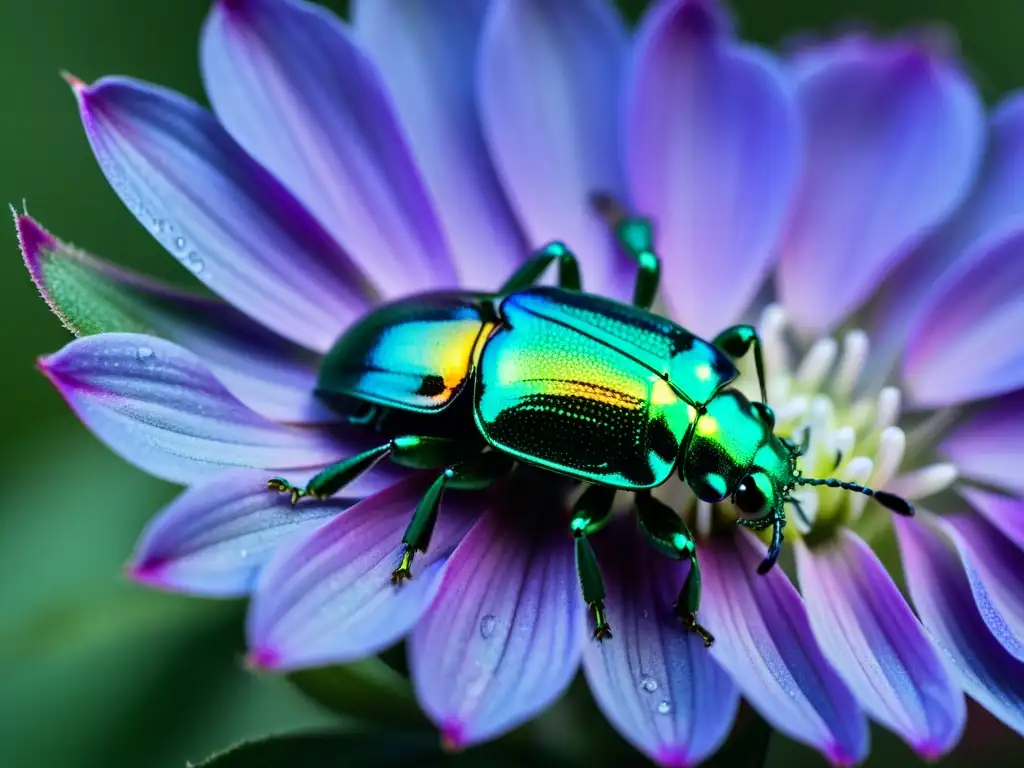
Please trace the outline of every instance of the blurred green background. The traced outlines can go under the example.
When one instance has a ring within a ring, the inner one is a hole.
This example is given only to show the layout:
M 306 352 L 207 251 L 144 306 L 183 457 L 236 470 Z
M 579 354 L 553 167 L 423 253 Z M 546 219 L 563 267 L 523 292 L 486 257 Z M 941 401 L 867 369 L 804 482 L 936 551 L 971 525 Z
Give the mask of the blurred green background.
M 121 579 L 121 566 L 146 518 L 173 496 L 175 489 L 141 474 L 109 453 L 79 425 L 50 386 L 33 369 L 34 358 L 62 346 L 69 338 L 38 296 L 22 266 L 11 226 L 1 247 L 0 282 L 6 292 L 2 305 L 3 393 L 2 464 L 6 467 L 0 523 L 0 766 L 156 766 L 183 766 L 244 737 L 332 723 L 333 719 L 281 680 L 251 676 L 240 666 L 242 604 L 175 598 L 134 587 Z M 87 250 L 175 282 L 187 283 L 187 275 L 139 226 L 108 187 L 88 150 L 70 94 L 56 73 L 65 67 L 87 81 L 109 73 L 122 73 L 169 85 L 202 101 L 196 49 L 197 34 L 209 4 L 201 0 L 0 0 L 0 199 L 21 208 L 22 204 L 53 232 Z M 746 0 L 734 3 L 744 35 L 773 46 L 803 32 L 826 32 L 859 20 L 884 30 L 928 22 L 944 23 L 958 35 L 964 56 L 989 102 L 1024 83 L 1024 60 L 1020 46 L 1024 4 L 1018 0 L 941 0 Z M 966 742 L 944 765 L 978 762 L 1020 764 L 1021 741 L 974 706 Z M 870 766 L 916 761 L 904 744 L 876 729 Z M 780 738 L 772 741 L 770 765 L 822 765 L 815 755 Z M 544 724 L 533 726 L 533 738 L 551 738 L 551 725 L 573 715 L 566 703 Z M 635 20 L 644 2 L 621 2 L 627 15 Z M 324 3 L 343 12 L 344 2 Z

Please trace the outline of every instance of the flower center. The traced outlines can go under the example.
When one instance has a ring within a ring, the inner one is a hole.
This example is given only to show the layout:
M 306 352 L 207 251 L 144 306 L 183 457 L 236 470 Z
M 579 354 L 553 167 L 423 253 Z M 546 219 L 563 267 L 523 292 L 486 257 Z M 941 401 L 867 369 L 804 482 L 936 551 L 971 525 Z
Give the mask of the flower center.
M 944 491 L 957 479 L 953 464 L 935 463 L 914 467 L 908 456 L 917 453 L 900 424 L 902 395 L 898 387 L 884 386 L 868 392 L 856 391 L 871 350 L 867 333 L 859 329 L 850 330 L 839 340 L 829 336 L 817 339 L 799 356 L 788 339 L 786 310 L 775 304 L 765 307 L 758 325 L 764 348 L 768 400 L 776 415 L 776 434 L 807 446 L 797 465 L 805 477 L 835 478 L 895 493 L 912 501 Z M 796 502 L 787 508 L 789 527 L 812 539 L 828 537 L 842 526 L 854 526 L 868 539 L 888 527 L 891 513 L 872 504 L 866 495 L 828 487 L 800 487 L 792 492 Z M 698 503 L 697 527 L 708 532 L 715 512 L 734 520 L 737 511 L 728 503 L 713 506 Z M 736 387 L 753 400 L 759 398 L 756 375 L 751 362 L 743 359 Z M 901 473 L 905 463 L 912 465 Z

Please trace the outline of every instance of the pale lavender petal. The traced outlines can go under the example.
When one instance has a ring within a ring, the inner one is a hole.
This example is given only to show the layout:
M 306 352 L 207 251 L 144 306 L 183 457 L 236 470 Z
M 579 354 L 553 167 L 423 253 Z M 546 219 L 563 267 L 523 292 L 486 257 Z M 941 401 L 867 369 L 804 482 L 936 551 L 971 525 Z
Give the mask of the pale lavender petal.
M 1024 387 L 1024 304 L 1022 290 L 1024 283 L 1024 225 L 992 239 L 982 241 L 951 268 L 934 288 L 913 321 L 902 364 L 902 379 L 913 403 L 920 406 L 941 407 L 1001 394 Z
M 871 329 L 873 365 L 881 373 L 887 372 L 900 353 L 908 332 L 911 318 L 920 310 L 931 288 L 943 272 L 980 240 L 989 237 L 1024 218 L 1024 121 L 1024 94 L 1018 93 L 1001 102 L 990 119 L 986 155 L 972 194 L 949 220 L 908 256 L 883 287 L 879 305 L 874 317 L 877 325 Z
M 619 155 L 621 143 L 620 85 L 628 49 L 628 34 L 612 3 L 601 0 L 492 0 L 485 26 L 480 51 L 479 98 L 483 130 L 501 179 L 533 247 L 550 240 L 562 240 L 580 256 L 585 289 L 625 296 L 631 293 L 630 281 L 621 279 L 626 261 L 612 246 L 606 225 L 595 215 L 588 198 L 595 192 L 606 192 L 624 199 L 625 183 Z
M 820 647 L 869 716 L 905 739 L 920 756 L 929 761 L 937 759 L 958 743 L 966 721 L 966 707 L 961 689 L 955 684 L 946 665 L 877 556 L 864 541 L 848 530 L 842 532 L 838 541 L 812 550 L 800 539 L 795 545 L 800 585 L 814 633 Z
M 855 41 L 841 41 L 817 51 L 814 66 L 798 67 L 799 97 L 807 125 L 806 169 L 793 216 L 782 245 L 777 287 L 797 326 L 805 332 L 829 331 L 862 302 L 899 260 L 962 201 L 970 188 L 983 151 L 984 109 L 971 81 L 954 62 L 914 41 L 874 41 L 861 37 Z
M 365 45 L 385 81 L 444 228 L 462 285 L 493 291 L 528 254 L 527 246 L 499 181 L 484 142 L 477 110 L 476 87 L 476 57 L 488 0 L 435 0 L 429 4 L 394 0 L 356 0 L 351 11 L 356 34 Z
M 368 305 L 365 281 L 346 253 L 273 176 L 249 157 L 208 112 L 176 93 L 123 78 L 106 78 L 89 87 L 73 81 L 87 137 L 106 177 L 128 208 L 167 250 L 209 287 L 245 313 L 289 339 L 323 353 L 348 323 L 362 314 Z
M 1005 536 L 1015 543 L 1019 548 L 1024 549 L 1024 501 L 1015 497 L 986 491 L 968 486 L 960 486 L 956 489 L 970 504 Z
M 251 660 L 258 666 L 276 669 L 306 668 L 349 661 L 384 650 L 402 638 L 417 622 L 437 592 L 446 560 L 470 526 L 477 495 L 446 494 L 428 551 L 415 558 L 412 580 L 396 588 L 389 579 L 400 559 L 403 533 L 416 507 L 433 478 L 422 474 L 393 485 L 357 504 L 322 527 L 279 549 L 260 575 L 248 617 L 247 632 Z
M 1024 454 L 1024 391 L 998 398 L 974 411 L 943 440 L 939 447 L 940 453 L 955 463 L 962 475 L 996 485 L 1024 496 L 1024 475 L 1021 458 Z
M 321 466 L 354 453 L 352 444 L 326 430 L 279 425 L 258 415 L 234 398 L 194 354 L 166 340 L 138 334 L 110 333 L 76 339 L 58 352 L 39 361 L 39 367 L 92 432 L 123 458 L 149 473 L 172 482 L 193 483 L 227 467 L 277 468 L 284 469 Z
M 764 544 L 747 531 L 738 531 L 731 537 L 706 541 L 700 549 L 704 589 L 700 620 L 717 639 L 710 653 L 732 676 L 743 695 L 776 730 L 823 753 L 836 766 L 847 766 L 860 762 L 867 754 L 870 740 L 866 721 L 854 698 L 822 653 L 811 630 L 805 605 L 781 568 L 774 568 L 762 577 L 756 570 L 764 555 Z
M 955 674 L 966 692 L 996 717 L 1019 733 L 1024 734 L 1024 665 L 1010 654 L 991 633 L 979 614 L 968 579 L 956 556 L 937 535 L 917 520 L 895 519 L 895 524 L 910 594 L 922 622 L 934 639 L 953 658 Z
M 416 694 L 424 710 L 441 729 L 444 740 L 455 747 L 465 746 L 499 736 L 541 711 L 559 697 L 575 676 L 586 637 L 583 607 L 576 576 L 571 538 L 557 521 L 564 518 L 560 509 L 543 509 L 548 515 L 535 517 L 537 499 L 511 500 L 507 494 L 492 505 L 461 543 L 450 560 L 435 601 L 412 633 L 409 649 L 410 666 Z
M 335 421 L 339 418 L 314 396 L 319 358 L 315 354 L 280 337 L 226 303 L 186 293 L 91 256 L 57 240 L 29 216 L 18 216 L 15 221 L 26 265 L 41 294 L 66 327 L 77 336 L 108 332 L 130 332 L 161 336 L 196 353 L 231 393 L 257 412 L 272 419 L 297 423 Z
M 267 486 L 269 472 L 257 470 L 228 470 L 184 491 L 145 528 L 128 568 L 129 577 L 152 586 L 199 595 L 226 597 L 246 595 L 252 590 L 259 572 L 281 543 L 311 530 L 351 505 L 351 500 L 335 499 L 327 501 L 307 500 L 293 506 L 286 495 L 270 491 Z M 313 472 L 288 477 L 294 482 L 303 484 Z
M 1024 552 L 1000 533 L 998 529 L 978 515 L 951 515 L 942 518 L 943 528 L 956 544 L 980 614 L 992 633 L 1003 645 L 1010 654 L 1024 662 Z
M 763 281 L 773 261 L 783 225 L 793 199 L 801 158 L 802 141 L 792 82 L 774 58 L 759 49 L 737 43 L 721 6 L 711 0 L 665 0 L 648 11 L 638 33 L 636 58 L 629 86 L 627 153 L 630 184 L 636 209 L 653 218 L 663 263 L 663 290 L 675 318 L 698 333 L 714 334 L 738 318 Z
M 673 607 L 689 567 L 656 554 L 639 536 L 634 524 L 622 524 L 594 537 L 607 593 L 605 602 L 613 637 L 608 641 L 589 643 L 584 652 L 584 669 L 594 697 L 607 718 L 626 739 L 662 766 L 692 766 L 714 753 L 728 735 L 737 711 L 740 697 L 735 686 L 695 634 L 684 631 Z
M 297 0 L 237 0 L 215 3 L 204 28 L 201 44 L 201 62 L 207 91 L 217 116 L 241 145 L 282 180 L 350 253 L 382 292 L 388 296 L 455 285 L 455 276 L 434 209 L 373 64 L 354 42 L 350 32 L 327 8 Z

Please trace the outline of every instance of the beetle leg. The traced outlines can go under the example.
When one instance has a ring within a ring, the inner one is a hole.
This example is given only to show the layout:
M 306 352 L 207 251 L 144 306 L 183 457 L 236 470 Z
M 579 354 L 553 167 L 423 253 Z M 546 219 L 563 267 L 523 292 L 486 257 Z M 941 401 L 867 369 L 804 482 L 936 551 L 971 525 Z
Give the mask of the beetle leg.
M 558 286 L 573 290 L 581 290 L 581 280 L 577 257 L 564 243 L 553 241 L 538 251 L 514 273 L 499 290 L 499 294 L 512 293 L 534 285 L 553 261 L 557 260 L 559 265 L 558 278 Z
M 734 325 L 724 330 L 715 337 L 713 344 L 723 352 L 734 359 L 742 358 L 752 347 L 761 395 L 761 402 L 767 404 L 767 399 L 763 356 L 760 338 L 756 330 L 752 325 Z
M 652 496 L 648 490 L 636 494 L 639 521 L 642 532 L 655 549 L 674 560 L 688 559 L 691 568 L 675 603 L 675 610 L 687 630 L 696 633 L 703 641 L 706 648 L 714 643 L 714 637 L 696 620 L 701 597 L 701 577 L 694 539 L 684 521 L 669 507 Z
M 284 478 L 276 477 L 267 482 L 268 489 L 290 494 L 293 506 L 300 498 L 309 497 L 325 499 L 339 491 L 371 468 L 385 456 L 389 456 L 394 463 L 416 469 L 426 469 L 443 467 L 465 457 L 469 452 L 479 450 L 474 446 L 468 449 L 462 442 L 448 438 L 407 435 L 398 437 L 331 465 L 313 477 L 304 488 L 296 487 Z
M 782 530 L 785 526 L 786 522 L 785 514 L 780 512 L 776 516 L 772 518 L 772 537 L 768 552 L 765 558 L 759 566 L 757 570 L 759 574 L 763 575 L 769 572 L 775 564 L 778 558 L 784 538 Z
M 654 302 L 660 280 L 660 259 L 654 250 L 653 239 L 653 226 L 649 218 L 630 216 L 622 205 L 607 193 L 596 193 L 591 196 L 591 203 L 595 209 L 613 231 L 619 244 L 627 254 L 637 262 L 638 268 L 637 281 L 634 289 L 633 304 L 644 309 L 650 309 Z
M 444 491 L 449 488 L 471 489 L 478 490 L 486 487 L 511 469 L 515 461 L 510 456 L 494 451 L 489 451 L 471 459 L 448 466 L 432 484 L 418 504 L 402 538 L 404 549 L 400 562 L 391 575 L 392 584 L 399 585 L 412 577 L 411 566 L 416 552 L 426 552 L 429 544 Z
M 574 505 L 570 529 L 574 540 L 576 567 L 584 601 L 594 616 L 594 638 L 598 641 L 613 637 L 605 613 L 604 601 L 605 593 L 603 579 L 597 559 L 587 536 L 603 528 L 610 517 L 616 489 L 612 487 L 593 484 L 587 488 Z
M 291 505 L 296 504 L 299 499 L 306 497 L 325 499 L 338 491 L 368 470 L 391 450 L 391 443 L 385 443 L 331 465 L 313 477 L 304 488 L 298 488 L 284 478 L 274 477 L 267 482 L 267 486 L 271 490 L 290 494 Z

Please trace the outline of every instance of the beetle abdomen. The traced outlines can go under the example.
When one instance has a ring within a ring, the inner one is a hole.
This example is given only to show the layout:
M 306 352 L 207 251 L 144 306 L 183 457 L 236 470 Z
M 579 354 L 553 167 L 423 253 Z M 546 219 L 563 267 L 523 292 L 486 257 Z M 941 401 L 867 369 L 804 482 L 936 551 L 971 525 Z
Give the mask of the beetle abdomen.
M 403 410 L 430 413 L 445 409 L 464 388 L 472 373 L 475 354 L 490 325 L 482 315 L 478 296 L 460 293 L 438 293 L 419 295 L 381 306 L 345 332 L 328 353 L 321 366 L 317 392 L 327 398 L 349 396 Z

